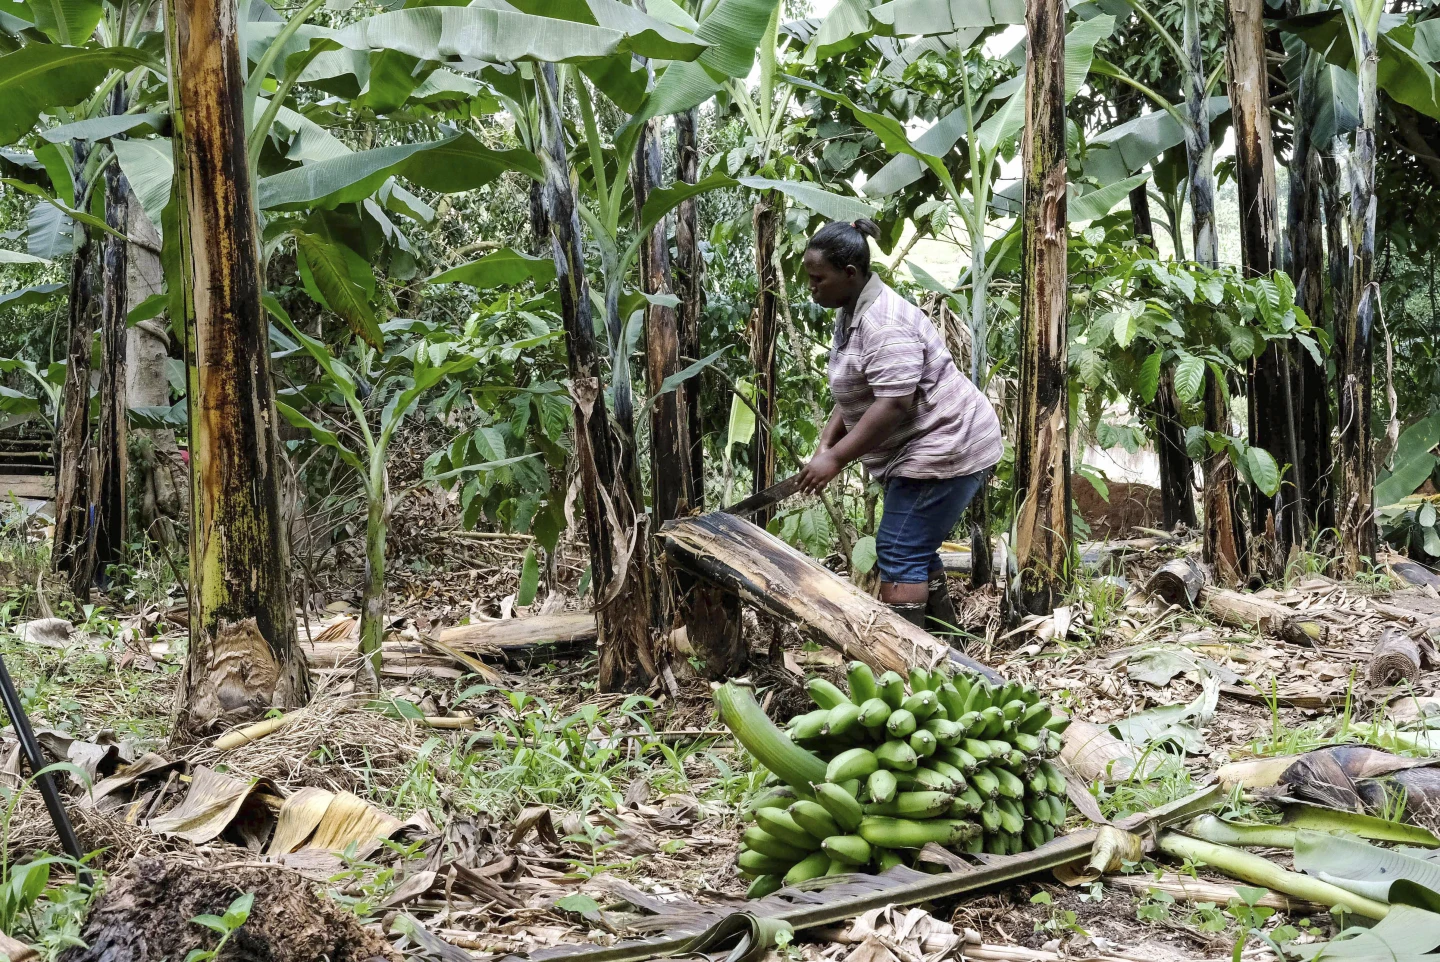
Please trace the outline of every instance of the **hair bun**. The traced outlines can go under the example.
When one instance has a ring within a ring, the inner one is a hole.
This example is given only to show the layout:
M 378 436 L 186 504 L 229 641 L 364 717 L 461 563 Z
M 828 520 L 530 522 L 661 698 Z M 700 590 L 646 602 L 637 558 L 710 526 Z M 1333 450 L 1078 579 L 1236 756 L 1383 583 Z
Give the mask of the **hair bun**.
M 878 239 L 880 235 L 880 229 L 878 224 L 870 218 L 860 218 L 851 222 L 851 226 L 858 231 L 868 237 Z

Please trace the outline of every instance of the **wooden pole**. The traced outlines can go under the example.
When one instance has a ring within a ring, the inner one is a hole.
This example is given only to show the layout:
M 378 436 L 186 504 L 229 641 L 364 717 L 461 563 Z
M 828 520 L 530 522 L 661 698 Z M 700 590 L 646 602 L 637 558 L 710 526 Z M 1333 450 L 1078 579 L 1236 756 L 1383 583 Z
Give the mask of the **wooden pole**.
M 128 245 L 126 241 L 112 234 L 105 235 L 102 257 L 101 329 L 102 359 L 99 396 L 100 408 L 96 444 L 99 464 L 98 495 L 95 505 L 95 560 L 100 572 L 125 560 L 128 480 L 127 431 Z M 117 163 L 111 163 L 105 172 L 105 216 L 106 224 L 123 235 L 128 227 L 129 186 Z M 111 113 L 118 116 L 126 111 L 122 84 L 112 92 Z
M 1070 578 L 1072 532 L 1068 429 L 1066 144 L 1064 62 L 1065 5 L 1062 0 L 1028 0 L 1026 16 L 1027 31 L 1026 116 L 1023 150 L 1024 194 L 1022 260 L 1020 408 L 1015 460 L 1017 589 L 1008 592 L 1013 615 L 1050 613 L 1061 602 Z

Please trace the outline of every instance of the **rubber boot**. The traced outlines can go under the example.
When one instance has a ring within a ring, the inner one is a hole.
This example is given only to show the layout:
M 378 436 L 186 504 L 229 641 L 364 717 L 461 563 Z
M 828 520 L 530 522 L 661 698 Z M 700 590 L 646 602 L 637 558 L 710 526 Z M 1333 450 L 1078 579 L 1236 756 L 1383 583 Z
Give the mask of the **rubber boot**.
M 891 606 L 900 616 L 914 625 L 923 629 L 926 629 L 926 612 L 927 604 L 917 602 L 915 603 L 906 603 L 892 604 Z
M 959 631 L 957 614 L 948 590 L 948 581 L 943 570 L 931 573 L 928 585 L 929 591 L 926 606 L 927 621 L 926 626 L 927 630 L 936 635 L 949 635 Z

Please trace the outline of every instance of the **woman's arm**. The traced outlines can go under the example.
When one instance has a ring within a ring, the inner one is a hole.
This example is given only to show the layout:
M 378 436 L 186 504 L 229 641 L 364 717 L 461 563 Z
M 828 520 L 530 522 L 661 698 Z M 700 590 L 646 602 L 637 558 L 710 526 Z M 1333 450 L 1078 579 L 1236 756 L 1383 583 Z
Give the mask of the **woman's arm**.
M 905 397 L 877 397 L 859 421 L 832 446 L 825 446 L 823 434 L 821 446 L 814 457 L 801 469 L 800 490 L 809 493 L 818 493 L 847 465 L 880 446 L 915 407 L 914 393 Z M 826 431 L 828 435 L 831 425 L 827 424 Z

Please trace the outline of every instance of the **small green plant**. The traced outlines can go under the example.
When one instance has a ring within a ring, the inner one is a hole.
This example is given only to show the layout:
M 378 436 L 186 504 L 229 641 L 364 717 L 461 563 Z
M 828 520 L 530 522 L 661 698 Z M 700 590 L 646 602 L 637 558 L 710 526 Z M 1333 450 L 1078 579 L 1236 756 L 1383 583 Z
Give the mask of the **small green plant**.
M 1168 920 L 1176 900 L 1168 893 L 1151 887 L 1144 898 L 1137 900 L 1136 917 L 1138 921 L 1161 922 Z
M 203 914 L 190 919 L 193 924 L 200 925 L 220 935 L 219 940 L 213 949 L 192 949 L 185 958 L 185 962 L 211 962 L 218 956 L 234 933 L 246 923 L 253 907 L 254 893 L 250 892 L 237 897 L 230 905 L 222 916 Z
M 1286 957 L 1279 943 L 1292 941 L 1299 936 L 1299 930 L 1290 925 L 1278 926 L 1271 932 L 1265 932 L 1262 927 L 1276 914 L 1274 908 L 1258 904 L 1271 893 L 1265 888 L 1246 886 L 1236 886 L 1239 897 L 1231 900 L 1226 911 L 1235 919 L 1240 928 L 1232 952 L 1233 962 L 1240 962 L 1246 942 L 1252 937 L 1261 940 L 1280 958 Z
M 1054 905 L 1053 898 L 1048 892 L 1042 890 L 1031 897 L 1031 904 L 1049 906 L 1049 914 L 1047 919 L 1034 923 L 1033 931 L 1058 936 L 1068 932 L 1088 937 L 1088 932 L 1079 925 L 1077 914 L 1072 910 L 1063 910 Z
M 402 879 L 402 864 L 418 856 L 423 845 L 423 839 L 405 845 L 386 839 L 381 845 L 395 856 L 390 865 L 382 865 L 370 860 L 362 860 L 357 857 L 358 846 L 354 842 L 340 855 L 345 868 L 329 878 L 329 884 L 340 886 L 327 892 L 332 899 L 348 907 L 363 921 L 371 921 L 376 910 L 398 887 Z
M 1211 933 L 1223 932 L 1228 927 L 1229 919 L 1225 911 L 1221 909 L 1214 902 L 1199 902 L 1194 905 L 1186 923 L 1202 932 Z

